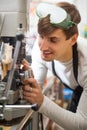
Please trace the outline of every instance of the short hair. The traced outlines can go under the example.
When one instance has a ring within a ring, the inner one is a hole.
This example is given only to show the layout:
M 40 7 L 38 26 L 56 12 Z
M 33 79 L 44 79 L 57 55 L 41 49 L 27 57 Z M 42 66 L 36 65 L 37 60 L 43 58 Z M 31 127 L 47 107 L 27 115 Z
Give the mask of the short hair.
M 49 15 L 41 19 L 39 19 L 38 26 L 38 33 L 41 35 L 45 35 L 43 36 L 48 35 L 57 29 L 62 29 L 65 35 L 66 35 L 66 39 L 68 39 L 75 34 L 76 34 L 80 33 L 78 31 L 78 27 L 77 26 L 80 22 L 81 21 L 81 17 L 79 12 L 75 5 L 68 2 L 59 2 L 57 3 L 56 4 L 56 5 L 64 9 L 71 17 L 71 21 L 75 22 L 76 23 L 78 24 L 76 25 L 74 25 L 68 29 L 60 28 L 62 27 L 57 27 L 53 26 L 50 22 L 50 16 Z

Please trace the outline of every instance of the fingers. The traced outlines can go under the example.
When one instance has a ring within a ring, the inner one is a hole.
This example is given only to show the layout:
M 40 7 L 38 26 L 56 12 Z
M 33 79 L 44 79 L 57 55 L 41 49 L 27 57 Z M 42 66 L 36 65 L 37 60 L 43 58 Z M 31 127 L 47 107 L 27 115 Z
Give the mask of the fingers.
M 30 69 L 29 68 L 29 62 L 27 60 L 23 59 L 22 62 L 24 70 Z
M 22 62 L 22 64 L 28 64 L 29 66 L 29 62 L 25 59 L 23 59 Z
M 27 83 L 23 88 L 23 95 L 24 99 L 31 103 L 35 103 L 38 104 L 39 107 L 41 105 L 43 101 L 43 97 L 45 97 L 43 95 L 40 87 L 34 78 L 29 78 L 27 81 L 28 85 Z
M 23 91 L 23 95 L 24 99 L 31 103 L 36 103 L 35 99 L 34 101 L 35 97 L 35 94 L 31 92 L 31 90 L 27 91 Z
M 38 94 L 40 91 L 41 90 L 37 88 L 39 87 L 34 87 L 28 84 L 24 86 L 23 89 L 23 94 L 28 96 L 29 95 L 33 93 L 34 94 L 38 95 Z
M 31 88 L 30 86 L 29 91 L 32 92 L 32 87 Z
M 28 102 L 34 104 L 38 104 L 34 99 L 32 96 L 24 96 L 24 99 Z M 38 106 L 40 106 L 39 104 Z
M 28 78 L 23 80 L 24 84 L 27 84 L 33 87 L 34 88 L 40 87 L 39 86 L 37 82 L 34 78 Z
M 23 95 L 24 99 L 31 103 L 37 103 L 38 96 L 37 96 L 39 92 L 36 88 L 30 87 L 30 85 L 26 85 L 23 89 Z
M 30 92 L 34 92 L 32 91 L 36 89 L 32 89 L 34 88 L 30 86 L 32 85 L 27 84 L 23 87 L 23 91 L 26 91 L 32 93 Z

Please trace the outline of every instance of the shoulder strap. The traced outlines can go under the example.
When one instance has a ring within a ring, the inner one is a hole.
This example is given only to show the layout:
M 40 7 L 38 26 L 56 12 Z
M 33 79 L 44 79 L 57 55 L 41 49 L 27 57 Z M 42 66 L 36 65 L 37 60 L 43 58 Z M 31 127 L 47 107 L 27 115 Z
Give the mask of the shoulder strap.
M 55 70 L 55 65 L 53 60 L 52 63 L 52 70 L 54 75 L 63 83 L 63 85 L 68 88 L 70 87 L 64 83 L 63 82 L 64 81 L 61 81 L 61 79 L 57 74 Z M 72 90 L 71 87 L 70 89 Z
M 77 44 L 76 42 L 72 48 L 73 54 L 73 70 L 76 81 L 78 82 L 78 55 L 77 48 Z
M 69 110 L 73 112 L 76 112 L 79 101 L 81 95 L 82 93 L 83 89 L 78 83 L 78 85 L 74 91 L 73 91 L 71 103 L 69 107 Z M 73 70 L 76 81 L 78 82 L 78 57 L 77 46 L 77 42 L 73 47 Z
M 78 83 L 78 86 L 76 88 L 73 92 L 71 101 L 70 105 L 68 109 L 73 112 L 77 112 L 76 111 L 79 101 L 81 95 L 83 90 L 83 89 Z M 74 43 L 76 44 L 72 47 L 73 55 L 73 70 L 76 81 L 78 82 L 78 56 L 77 47 L 77 43 Z M 60 79 L 57 75 L 55 69 L 54 65 L 54 61 L 52 61 L 52 66 L 53 72 L 55 75 L 56 76 Z M 67 87 L 67 85 L 63 83 L 66 87 Z
M 73 55 L 73 70 L 76 81 L 78 82 L 78 56 L 77 47 L 77 43 L 72 47 Z M 52 70 L 54 75 L 61 80 L 59 76 L 56 74 L 54 61 L 52 61 Z M 66 87 L 67 85 L 63 83 Z
M 68 109 L 73 112 L 77 112 L 76 111 L 79 101 L 80 97 L 82 93 L 83 89 L 79 84 L 73 92 L 71 102 Z M 73 70 L 76 81 L 78 82 L 78 56 L 77 47 L 77 43 L 72 47 L 73 55 Z M 60 76 L 57 76 L 55 69 L 54 65 L 55 67 L 54 62 L 53 60 L 52 62 L 52 67 L 54 75 L 56 76 L 61 80 L 59 77 Z M 63 83 L 65 87 L 69 87 L 67 85 L 62 82 Z

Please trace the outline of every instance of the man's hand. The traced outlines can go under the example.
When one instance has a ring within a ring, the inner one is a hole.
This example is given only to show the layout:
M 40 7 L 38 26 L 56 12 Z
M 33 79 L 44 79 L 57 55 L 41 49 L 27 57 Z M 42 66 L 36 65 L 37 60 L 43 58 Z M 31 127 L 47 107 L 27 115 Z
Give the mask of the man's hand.
M 23 95 L 24 99 L 33 104 L 36 103 L 38 106 L 39 108 L 42 103 L 44 98 L 44 94 L 43 96 L 42 91 L 36 80 L 33 78 L 27 78 L 29 79 L 23 81 L 26 83 L 24 87 L 23 88 Z
M 25 59 L 22 61 L 24 71 L 25 70 L 29 70 L 30 68 L 32 72 L 32 76 L 28 77 L 30 78 L 23 79 L 23 85 L 24 83 L 23 90 L 23 95 L 24 99 L 28 101 L 29 103 L 36 104 L 37 104 L 39 108 L 42 103 L 44 98 L 44 94 L 43 96 L 42 91 L 39 85 L 35 79 L 34 80 L 33 72 L 30 66 L 29 65 L 29 64 Z

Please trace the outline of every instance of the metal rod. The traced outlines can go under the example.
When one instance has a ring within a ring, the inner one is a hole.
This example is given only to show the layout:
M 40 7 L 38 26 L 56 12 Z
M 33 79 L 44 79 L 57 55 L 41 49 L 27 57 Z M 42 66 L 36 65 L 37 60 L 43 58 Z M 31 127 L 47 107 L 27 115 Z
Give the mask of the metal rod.
M 31 108 L 36 107 L 36 104 L 31 104 L 33 105 L 4 105 L 4 108 Z M 3 108 L 3 105 L 0 105 L 0 108 Z
M 17 129 L 15 130 L 23 130 L 24 125 L 25 125 L 34 112 L 32 109 L 30 110 L 29 111 L 22 120 L 19 124 Z
M 18 41 L 17 40 L 16 45 L 14 53 L 13 60 L 10 72 L 7 83 L 6 88 L 4 94 L 4 96 L 8 98 L 9 91 L 11 87 L 13 77 L 16 66 L 16 64 L 19 52 L 21 44 L 21 43 L 22 42 Z

